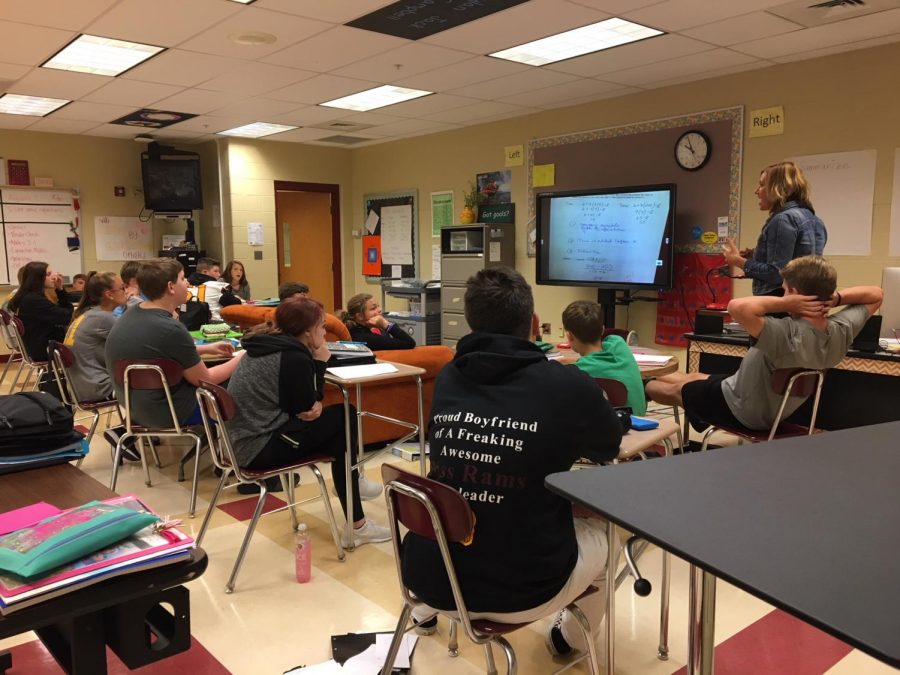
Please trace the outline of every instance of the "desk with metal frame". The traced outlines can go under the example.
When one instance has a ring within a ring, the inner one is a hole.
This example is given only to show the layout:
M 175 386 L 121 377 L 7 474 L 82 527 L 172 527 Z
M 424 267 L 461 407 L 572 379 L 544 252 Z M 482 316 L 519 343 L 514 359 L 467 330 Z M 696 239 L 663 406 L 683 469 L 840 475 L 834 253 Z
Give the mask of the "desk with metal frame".
M 0 618 L 0 639 L 34 630 L 65 672 L 101 675 L 106 674 L 106 645 L 110 646 L 128 667 L 133 669 L 190 649 L 189 591 L 181 585 L 202 575 L 207 566 L 207 555 L 197 547 L 185 561 L 115 577 L 13 612 Z M 0 476 L 0 512 L 5 512 L 44 500 L 60 508 L 71 508 L 93 500 L 115 497 L 115 493 L 69 463 Z M 164 602 L 174 606 L 175 616 L 158 606 Z M 156 636 L 156 641 L 150 646 L 151 633 Z M 0 661 L 0 673 L 5 672 L 4 664 Z
M 899 421 L 872 426 L 655 460 L 550 475 L 547 480 L 548 488 L 609 519 L 611 533 L 614 523 L 640 535 L 691 563 L 688 673 L 713 673 L 715 580 L 718 576 L 890 665 L 900 668 L 900 645 L 895 628 L 900 624 L 900 585 L 896 580 L 896 562 L 900 557 L 900 501 L 897 497 L 896 475 L 900 475 Z M 611 613 L 606 637 L 613 650 L 615 620 Z
M 422 368 L 405 364 L 378 360 L 379 363 L 392 365 L 396 370 L 392 372 L 354 377 L 344 377 L 337 375 L 331 370 L 326 371 L 325 382 L 338 387 L 342 394 L 345 416 L 346 459 L 345 466 L 346 494 L 346 516 L 348 533 L 352 533 L 353 522 L 351 489 L 352 470 L 362 467 L 365 463 L 386 452 L 394 445 L 398 445 L 417 435 L 419 439 L 420 471 L 421 475 L 427 475 L 425 447 L 423 389 L 422 376 L 426 371 Z M 415 380 L 417 391 L 418 425 L 413 423 L 364 410 L 362 394 L 364 384 L 410 377 Z M 409 429 L 409 433 L 379 451 L 364 457 L 363 436 L 363 421 L 364 417 L 371 417 Z M 352 439 L 350 427 L 352 417 L 350 397 L 351 387 L 355 392 L 357 412 L 356 417 L 358 448 L 358 459 L 356 464 L 352 464 Z M 352 536 L 348 536 L 346 550 L 354 550 Z

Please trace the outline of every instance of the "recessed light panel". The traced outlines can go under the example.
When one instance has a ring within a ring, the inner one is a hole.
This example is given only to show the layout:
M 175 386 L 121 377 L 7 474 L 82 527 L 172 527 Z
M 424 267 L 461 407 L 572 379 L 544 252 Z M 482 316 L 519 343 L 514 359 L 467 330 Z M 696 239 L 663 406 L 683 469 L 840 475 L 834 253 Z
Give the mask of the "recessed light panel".
M 73 41 L 43 64 L 42 67 L 107 76 L 117 76 L 164 50 L 164 48 L 155 46 L 84 34 Z
M 541 66 L 656 36 L 664 32 L 619 18 L 612 18 L 592 24 L 493 53 L 490 56 L 534 66 Z
M 344 97 L 321 103 L 322 106 L 331 107 L 363 112 L 387 106 L 432 94 L 432 92 L 389 85 L 385 85 Z
M 0 113 L 36 116 L 44 116 L 71 102 L 70 100 L 22 95 L 18 94 L 5 94 L 0 97 Z
M 259 138 L 291 130 L 300 128 L 296 126 L 291 126 L 261 122 L 255 122 L 243 126 L 219 132 L 218 134 L 223 135 L 250 138 Z

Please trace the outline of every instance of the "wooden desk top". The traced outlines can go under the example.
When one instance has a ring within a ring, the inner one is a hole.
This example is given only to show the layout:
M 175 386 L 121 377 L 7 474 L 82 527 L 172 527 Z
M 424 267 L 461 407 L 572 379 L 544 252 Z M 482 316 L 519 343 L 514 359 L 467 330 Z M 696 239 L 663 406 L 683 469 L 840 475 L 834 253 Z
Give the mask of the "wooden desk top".
M 72 508 L 93 500 L 100 500 L 116 497 L 115 493 L 70 463 L 56 465 L 8 474 L 0 476 L 0 512 L 5 512 L 26 506 L 42 500 L 62 509 Z
M 427 371 L 423 368 L 401 363 L 394 362 L 378 359 L 376 363 L 384 363 L 392 365 L 396 368 L 396 372 L 384 373 L 350 378 L 338 376 L 331 372 L 327 371 L 325 375 L 326 382 L 343 385 L 352 384 L 363 384 L 369 382 L 383 381 L 408 377 L 421 376 Z
M 670 359 L 667 363 L 659 365 L 638 365 L 642 378 L 647 379 L 654 377 L 658 377 L 678 371 L 679 367 L 679 361 L 677 356 L 671 355 Z M 562 356 L 552 359 L 565 365 L 574 364 L 580 357 L 573 349 L 560 349 L 559 352 Z M 657 354 L 663 353 L 647 348 L 641 348 L 638 353 Z

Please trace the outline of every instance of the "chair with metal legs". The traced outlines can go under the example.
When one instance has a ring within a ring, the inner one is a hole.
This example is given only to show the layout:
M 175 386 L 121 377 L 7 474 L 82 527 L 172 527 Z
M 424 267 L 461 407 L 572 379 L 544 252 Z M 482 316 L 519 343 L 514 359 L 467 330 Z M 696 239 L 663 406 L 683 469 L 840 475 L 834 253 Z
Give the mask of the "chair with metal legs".
M 232 593 L 246 553 L 265 504 L 267 492 L 266 479 L 279 476 L 288 498 L 288 505 L 268 513 L 289 509 L 292 529 L 297 530 L 298 522 L 294 506 L 321 498 L 325 508 L 339 560 L 344 562 L 345 556 L 330 499 L 323 476 L 316 464 L 332 462 L 333 458 L 326 455 L 307 455 L 288 465 L 264 470 L 253 470 L 240 467 L 225 423 L 232 419 L 236 412 L 236 405 L 231 395 L 224 388 L 202 380 L 196 392 L 205 431 L 210 444 L 213 461 L 222 474 L 211 500 L 196 540 L 198 546 L 201 544 L 221 493 L 230 475 L 234 475 L 238 483 L 253 483 L 260 487 L 259 498 L 225 589 L 225 593 Z M 296 502 L 294 496 L 294 474 L 304 467 L 310 469 L 317 479 L 320 496 Z
M 0 385 L 1 387 L 11 366 L 18 363 L 16 381 L 24 366 L 24 360 L 23 355 L 18 346 L 18 340 L 14 338 L 11 332 L 14 329 L 11 324 L 11 316 L 6 310 L 0 310 L 0 334 L 9 353 L 9 355 L 0 374 Z
M 739 437 L 739 445 L 744 439 L 754 443 L 795 436 L 810 435 L 816 432 L 815 426 L 818 412 L 820 398 L 826 370 L 795 368 L 775 369 L 771 382 L 773 391 L 782 396 L 780 406 L 773 424 L 769 430 L 756 431 L 743 427 L 724 425 L 710 426 L 702 437 L 701 450 L 707 449 L 711 435 L 716 431 L 723 431 Z M 788 401 L 793 397 L 807 397 L 814 396 L 809 426 L 783 421 L 784 414 Z
M 148 487 L 152 486 L 144 446 L 145 441 L 152 443 L 152 437 L 186 437 L 193 440 L 196 456 L 189 508 L 189 515 L 192 519 L 195 515 L 198 480 L 199 476 L 199 436 L 181 424 L 175 411 L 170 388 L 182 381 L 183 373 L 182 366 L 172 359 L 123 359 L 113 363 L 113 372 L 116 383 L 122 386 L 124 391 L 125 431 L 118 439 L 113 460 L 110 489 L 115 491 L 118 475 L 119 463 L 122 456 L 125 441 L 130 438 L 136 438 L 145 477 L 145 483 Z M 152 427 L 139 424 L 134 421 L 131 401 L 132 391 L 148 391 L 151 390 L 163 391 L 172 424 L 166 427 Z
M 404 604 L 381 675 L 390 675 L 404 633 L 408 630 L 413 608 L 422 604 L 404 584 L 401 569 L 401 524 L 410 531 L 437 542 L 445 570 L 454 597 L 455 610 L 446 613 L 454 628 L 458 622 L 469 640 L 484 647 L 488 675 L 498 675 L 490 645 L 495 644 L 502 649 L 506 657 L 509 675 L 515 675 L 517 668 L 515 653 L 504 636 L 529 624 L 527 623 L 510 624 L 473 618 L 469 616 L 448 544 L 469 540 L 474 533 L 475 519 L 467 500 L 455 489 L 423 476 L 405 471 L 389 464 L 383 464 L 382 471 L 397 572 Z M 582 631 L 587 651 L 579 660 L 587 660 L 589 672 L 595 675 L 600 674 L 598 656 L 590 625 L 582 610 L 573 602 L 565 608 L 575 619 Z M 451 629 L 450 655 L 456 656 L 456 631 Z M 598 590 L 594 587 L 589 587 L 578 599 Z
M 26 377 L 22 384 L 22 391 L 27 390 L 32 375 L 36 375 L 32 390 L 37 391 L 42 377 L 47 371 L 47 361 L 36 361 L 29 355 L 24 343 L 23 337 L 25 333 L 25 326 L 19 317 L 0 310 L 0 316 L 4 322 L 10 339 L 15 345 L 15 350 L 21 355 L 22 359 L 20 366 L 9 391 L 15 390 L 23 369 L 27 369 Z

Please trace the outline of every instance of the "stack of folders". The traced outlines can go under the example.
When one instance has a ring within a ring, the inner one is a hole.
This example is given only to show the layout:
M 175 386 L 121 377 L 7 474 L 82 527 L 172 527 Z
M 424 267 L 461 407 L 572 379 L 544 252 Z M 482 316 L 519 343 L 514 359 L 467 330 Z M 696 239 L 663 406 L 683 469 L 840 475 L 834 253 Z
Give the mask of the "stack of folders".
M 83 435 L 77 432 L 73 432 L 71 441 L 57 448 L 35 453 L 19 455 L 3 455 L 0 459 L 0 474 L 10 473 L 83 459 L 89 452 L 89 447 Z
M 0 614 L 6 615 L 113 577 L 141 571 L 187 560 L 194 545 L 194 540 L 163 520 L 137 531 L 128 537 L 94 552 L 35 577 L 23 578 L 9 572 L 0 572 Z M 0 548 L 7 542 L 17 542 L 16 546 L 21 546 L 22 537 L 16 535 L 64 512 L 49 504 L 42 502 L 0 515 Z M 101 503 L 127 508 L 140 513 L 153 513 L 135 495 L 128 495 L 107 500 Z

